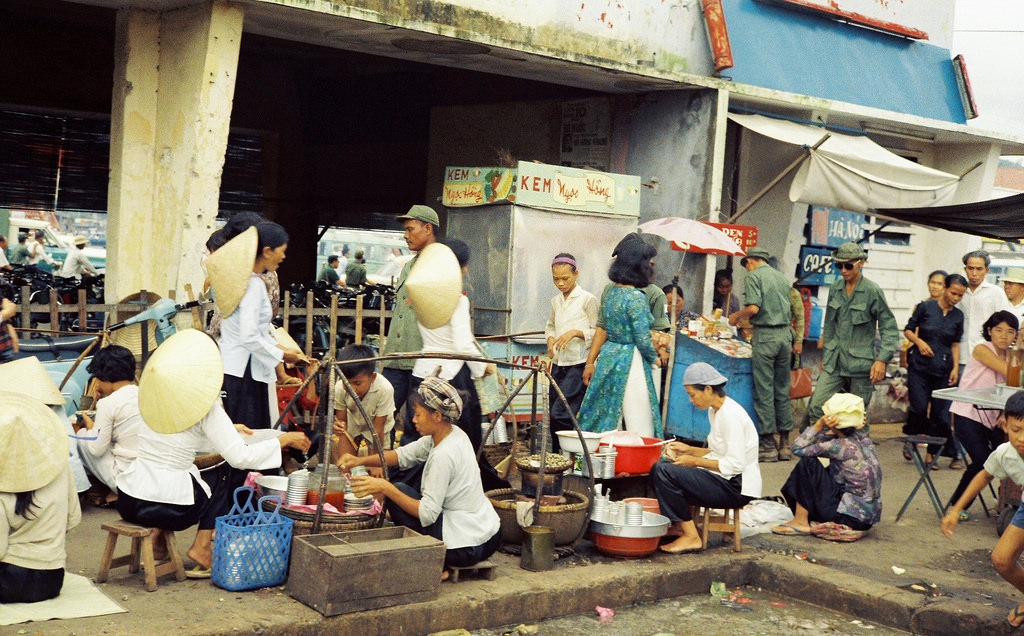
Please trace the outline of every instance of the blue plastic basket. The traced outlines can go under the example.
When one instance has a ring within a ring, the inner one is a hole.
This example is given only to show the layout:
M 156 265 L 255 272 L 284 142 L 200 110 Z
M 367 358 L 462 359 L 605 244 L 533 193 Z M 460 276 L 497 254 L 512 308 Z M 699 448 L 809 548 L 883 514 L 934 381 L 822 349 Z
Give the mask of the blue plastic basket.
M 234 503 L 229 514 L 217 518 L 213 554 L 211 578 L 214 584 L 224 589 L 235 591 L 254 589 L 284 584 L 287 577 L 293 527 L 292 519 L 279 515 L 281 500 L 278 496 L 260 498 L 258 507 L 253 505 L 254 491 L 252 487 L 241 487 L 234 491 Z M 262 511 L 263 500 L 277 500 L 277 506 L 272 512 Z M 248 493 L 244 503 L 239 503 L 239 493 Z

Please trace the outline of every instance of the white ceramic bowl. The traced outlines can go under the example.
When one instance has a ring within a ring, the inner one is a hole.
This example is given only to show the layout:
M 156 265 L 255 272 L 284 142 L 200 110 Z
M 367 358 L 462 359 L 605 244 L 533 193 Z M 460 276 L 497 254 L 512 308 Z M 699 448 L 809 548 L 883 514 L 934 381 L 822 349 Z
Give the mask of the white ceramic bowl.
M 574 429 L 568 431 L 557 431 L 560 447 L 562 450 L 574 453 L 584 453 L 578 434 Z M 597 450 L 601 440 L 601 433 L 583 431 L 582 433 L 586 447 L 589 452 L 593 452 Z

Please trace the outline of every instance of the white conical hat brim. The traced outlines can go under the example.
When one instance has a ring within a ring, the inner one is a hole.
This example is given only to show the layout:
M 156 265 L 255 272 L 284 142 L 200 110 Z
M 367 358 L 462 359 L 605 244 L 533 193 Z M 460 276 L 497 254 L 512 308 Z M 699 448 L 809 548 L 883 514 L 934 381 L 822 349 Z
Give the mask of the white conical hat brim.
M 52 409 L 39 400 L 24 394 L 2 391 L 0 395 L 0 492 L 17 493 L 34 491 L 50 483 L 61 474 L 67 464 L 69 455 L 69 441 L 62 422 Z
M 191 328 L 176 333 L 162 343 L 149 359 L 141 376 L 139 387 L 139 409 L 144 422 L 155 432 L 169 434 L 186 430 L 206 416 L 218 398 L 223 381 L 223 368 L 219 350 L 215 342 L 203 332 Z
M 252 226 L 229 241 L 207 257 L 206 266 L 215 304 L 222 317 L 226 318 L 237 308 L 246 291 L 250 277 L 253 272 L 259 243 L 257 227 Z
M 290 335 L 284 327 L 278 327 L 274 329 L 273 334 L 278 345 L 285 349 L 293 349 L 301 352 L 302 348 L 298 344 Z
M 155 320 L 146 320 L 110 332 L 110 343 L 125 347 L 138 359 L 142 358 L 143 330 L 147 331 L 146 341 L 147 353 L 155 348 L 157 344 L 157 325 Z M 108 327 L 117 322 L 122 322 L 144 311 L 161 299 L 160 295 L 147 291 L 144 300 L 141 292 L 130 295 L 122 299 L 118 305 L 137 305 L 138 310 L 118 312 L 116 321 L 114 314 L 110 314 L 107 323 Z M 143 300 L 148 304 L 138 304 Z
M 59 388 L 37 357 L 31 356 L 14 360 L 0 365 L 0 386 L 3 390 L 29 396 L 45 404 L 61 406 L 65 405 L 65 400 Z
M 428 329 L 435 329 L 448 323 L 458 303 L 462 290 L 462 274 L 457 259 L 451 249 L 440 243 L 433 243 L 420 251 L 405 283 L 407 293 L 419 323 Z

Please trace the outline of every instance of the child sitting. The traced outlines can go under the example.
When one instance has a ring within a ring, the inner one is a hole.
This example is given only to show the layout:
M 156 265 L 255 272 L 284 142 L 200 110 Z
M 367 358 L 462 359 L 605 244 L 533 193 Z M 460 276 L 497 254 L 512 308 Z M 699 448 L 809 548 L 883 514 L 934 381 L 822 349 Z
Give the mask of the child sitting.
M 143 425 L 138 404 L 138 387 L 135 383 L 136 360 L 130 350 L 117 344 L 100 349 L 86 369 L 94 378 L 98 397 L 94 418 L 83 411 L 72 424 L 78 437 L 77 441 L 81 458 L 90 473 L 110 489 L 100 507 L 111 507 L 116 500 L 116 479 L 137 457 L 139 427 Z
M 1016 392 L 1007 400 L 1001 425 L 1010 440 L 999 445 L 989 456 L 980 472 L 975 476 L 959 499 L 949 509 L 941 522 L 942 533 L 950 539 L 959 520 L 960 512 L 995 478 L 1009 478 L 1019 485 L 1024 485 L 1024 417 L 1024 392 Z M 992 563 L 998 574 L 1024 593 L 1024 570 L 1018 561 L 1024 549 L 1024 503 L 1013 516 L 1011 523 L 999 539 L 991 555 Z M 1006 622 L 1012 630 L 1024 624 L 1024 602 L 1009 612 Z
M 373 361 L 345 363 L 347 361 L 373 358 L 377 355 L 372 348 L 364 345 L 350 345 L 341 350 L 337 357 L 341 371 L 372 420 L 372 426 L 385 449 L 391 449 L 393 441 L 391 437 L 395 422 L 394 415 L 395 409 L 394 390 L 391 384 L 383 375 L 376 372 L 376 365 Z M 361 440 L 365 440 L 371 453 L 378 453 L 370 428 L 358 406 L 346 390 L 343 382 L 338 381 L 335 386 L 335 407 L 334 434 L 340 437 L 337 448 L 338 456 L 345 454 L 357 455 Z

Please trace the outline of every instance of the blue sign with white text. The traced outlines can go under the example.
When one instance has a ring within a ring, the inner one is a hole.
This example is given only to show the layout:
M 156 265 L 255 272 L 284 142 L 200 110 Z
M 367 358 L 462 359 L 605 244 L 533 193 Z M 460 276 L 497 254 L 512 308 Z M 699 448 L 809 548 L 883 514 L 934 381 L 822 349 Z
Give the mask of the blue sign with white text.
M 858 213 L 815 205 L 810 205 L 810 244 L 837 247 L 847 242 L 856 242 L 863 238 L 864 232 L 865 215 Z
M 834 265 L 833 259 L 834 249 L 809 246 L 801 246 L 800 260 L 797 272 L 798 281 L 802 285 L 830 285 L 840 278 L 838 270 Z

